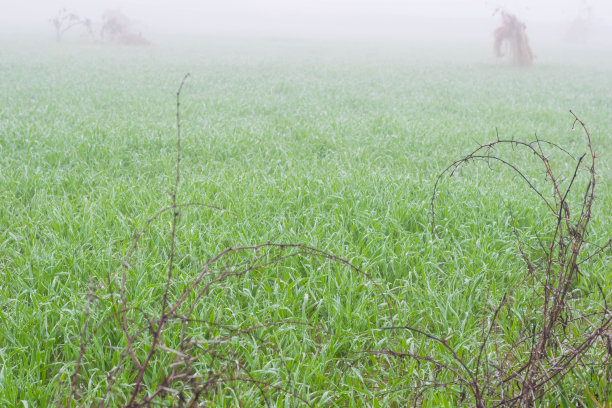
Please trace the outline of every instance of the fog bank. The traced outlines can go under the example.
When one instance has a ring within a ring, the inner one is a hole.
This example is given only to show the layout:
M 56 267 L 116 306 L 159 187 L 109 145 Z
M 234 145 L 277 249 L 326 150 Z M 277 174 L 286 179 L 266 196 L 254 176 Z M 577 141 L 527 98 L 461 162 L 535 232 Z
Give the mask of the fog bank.
M 590 42 L 608 41 L 612 36 L 612 2 L 605 0 L 541 0 L 537 2 L 522 0 L 491 1 L 477 0 L 456 1 L 452 0 L 421 0 L 417 1 L 383 0 L 311 0 L 307 2 L 295 0 L 228 0 L 222 1 L 170 0 L 65 0 L 23 0 L 9 5 L 0 16 L 0 25 L 5 28 L 51 29 L 49 20 L 63 7 L 93 21 L 99 20 L 106 10 L 118 10 L 132 18 L 138 29 L 146 33 L 211 33 L 313 37 L 396 38 L 449 38 L 455 40 L 488 36 L 499 22 L 499 13 L 494 16 L 495 10 L 501 8 L 517 15 L 528 26 L 528 32 L 542 39 L 562 39 L 572 24 L 579 18 L 588 23 Z

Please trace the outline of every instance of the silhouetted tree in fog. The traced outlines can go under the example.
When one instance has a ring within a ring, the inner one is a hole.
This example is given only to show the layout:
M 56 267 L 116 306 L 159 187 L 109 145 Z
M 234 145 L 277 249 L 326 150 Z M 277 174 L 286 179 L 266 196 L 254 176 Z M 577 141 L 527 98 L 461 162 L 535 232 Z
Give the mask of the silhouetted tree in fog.
M 91 20 L 88 18 L 83 18 L 79 16 L 73 12 L 68 12 L 67 8 L 61 8 L 56 16 L 50 20 L 54 26 L 56 34 L 56 39 L 59 43 L 61 41 L 64 33 L 68 30 L 76 26 L 83 25 L 86 29 L 88 33 L 92 38 L 94 37 Z
M 526 32 L 526 25 L 518 19 L 515 15 L 502 11 L 502 25 L 495 30 L 494 35 L 494 52 L 497 57 L 503 57 L 505 54 L 502 47 L 507 46 L 512 59 L 515 65 L 527 67 L 533 65 L 533 54 L 529 44 Z

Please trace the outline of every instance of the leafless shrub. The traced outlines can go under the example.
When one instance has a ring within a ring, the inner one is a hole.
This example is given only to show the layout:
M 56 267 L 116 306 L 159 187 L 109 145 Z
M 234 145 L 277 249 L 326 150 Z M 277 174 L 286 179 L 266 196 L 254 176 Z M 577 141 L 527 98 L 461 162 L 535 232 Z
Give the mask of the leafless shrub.
M 539 231 L 537 247 L 530 247 L 517 236 L 520 257 L 526 268 L 526 276 L 508 290 L 486 319 L 488 323 L 483 325 L 477 353 L 470 353 L 463 345 L 466 339 L 453 340 L 442 335 L 427 332 L 411 325 L 387 327 L 383 330 L 408 332 L 412 337 L 421 339 L 439 352 L 420 353 L 397 350 L 368 351 L 369 354 L 385 355 L 401 359 L 411 359 L 431 366 L 435 372 L 450 380 L 443 383 L 434 382 L 417 386 L 419 390 L 428 387 L 458 389 L 457 400 L 464 403 L 469 398 L 477 408 L 511 406 L 532 407 L 559 384 L 567 374 L 573 370 L 611 366 L 612 349 L 610 342 L 612 323 L 612 311 L 608 304 L 610 293 L 604 293 L 600 286 L 584 298 L 575 300 L 572 289 L 581 275 L 580 266 L 612 247 L 610 241 L 589 254 L 585 249 L 595 196 L 596 178 L 596 158 L 589 133 L 584 123 L 573 113 L 574 125 L 579 125 L 586 137 L 588 152 L 577 159 L 571 176 L 566 180 L 561 179 L 552 168 L 544 147 L 560 150 L 571 160 L 572 156 L 557 145 L 539 139 L 529 142 L 499 139 L 479 146 L 469 154 L 448 166 L 437 178 L 431 200 L 432 226 L 435 232 L 435 202 L 441 180 L 446 175 L 452 176 L 464 165 L 478 161 L 501 163 L 517 174 L 544 204 L 550 215 L 552 231 Z M 520 168 L 496 153 L 503 146 L 525 150 L 543 166 L 545 182 L 552 193 L 548 194 L 536 186 Z M 522 307 L 514 297 L 521 290 L 529 301 L 523 327 L 518 336 L 504 326 L 511 322 L 514 308 Z M 571 191 L 575 188 L 579 173 L 584 173 L 586 186 L 580 200 L 570 201 Z M 585 309 L 575 305 L 579 300 L 590 307 Z

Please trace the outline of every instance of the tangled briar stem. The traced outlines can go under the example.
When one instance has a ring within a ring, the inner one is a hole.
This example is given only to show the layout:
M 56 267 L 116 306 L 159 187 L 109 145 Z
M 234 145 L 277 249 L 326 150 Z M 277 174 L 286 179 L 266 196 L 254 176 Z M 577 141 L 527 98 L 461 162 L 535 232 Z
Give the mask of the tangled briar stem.
M 572 130 L 577 123 L 581 125 L 589 151 L 577 159 L 559 145 L 537 138 L 530 142 L 502 139 L 480 145 L 470 153 L 446 167 L 436 178 L 430 202 L 432 233 L 436 233 L 435 203 L 442 178 L 446 175 L 453 176 L 462 166 L 478 161 L 495 161 L 509 168 L 520 177 L 545 205 L 554 220 L 554 227 L 550 233 L 550 245 L 545 245 L 538 237 L 544 260 L 531 258 L 515 229 L 520 256 L 527 266 L 529 280 L 521 280 L 507 291 L 493 313 L 489 326 L 483 331 L 476 360 L 465 359 L 442 338 L 409 326 L 402 327 L 429 340 L 442 344 L 459 367 L 451 370 L 443 365 L 446 360 L 440 356 L 424 355 L 408 356 L 446 369 L 450 374 L 459 378 L 461 384 L 469 390 L 477 407 L 494 406 L 533 406 L 577 364 L 589 365 L 587 353 L 598 340 L 602 340 L 612 325 L 612 311 L 607 306 L 606 295 L 600 290 L 604 305 L 599 312 L 586 314 L 574 309 L 568 302 L 571 286 L 580 276 L 579 265 L 611 247 L 611 241 L 589 255 L 584 251 L 592 207 L 595 200 L 596 172 L 596 159 L 589 131 L 583 121 L 570 111 L 574 119 Z M 491 362 L 484 350 L 490 347 L 491 334 L 500 328 L 497 322 L 501 310 L 512 306 L 511 295 L 520 289 L 532 292 L 531 308 L 525 320 L 533 322 L 531 332 L 511 342 L 506 352 L 502 352 L 496 339 L 493 344 L 498 360 Z M 546 195 L 531 182 L 522 168 L 495 154 L 495 148 L 504 145 L 525 149 L 537 158 L 544 168 L 544 180 L 551 185 L 552 195 Z M 573 173 L 564 187 L 550 165 L 550 160 L 544 152 L 543 144 L 564 153 L 575 162 Z M 587 171 L 588 179 L 580 211 L 572 211 L 568 198 L 582 169 Z M 566 329 L 570 323 L 567 315 L 579 313 L 571 322 L 586 322 L 583 336 L 577 339 L 569 335 Z M 588 155 L 591 159 L 585 168 L 584 160 Z
M 181 150 L 180 102 L 181 92 L 186 81 L 191 75 L 187 73 L 182 80 L 176 94 L 177 141 L 177 156 L 176 161 L 175 184 L 171 196 L 173 213 L 170 242 L 171 246 L 165 290 L 163 294 L 160 315 L 164 317 L 171 285 L 176 249 L 176 230 L 179 213 L 177 203 L 177 197 L 180 180 Z M 161 318 L 157 325 L 150 349 L 143 364 L 140 364 L 133 391 L 127 406 L 132 405 L 142 386 L 143 377 L 148 366 L 156 350 L 156 347 L 165 324 L 165 320 Z

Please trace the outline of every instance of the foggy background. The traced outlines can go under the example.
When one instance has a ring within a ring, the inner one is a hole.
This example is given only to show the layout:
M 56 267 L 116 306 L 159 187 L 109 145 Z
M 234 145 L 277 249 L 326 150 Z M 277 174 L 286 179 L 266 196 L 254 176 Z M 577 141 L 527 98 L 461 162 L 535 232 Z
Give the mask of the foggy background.
M 612 0 L 540 0 L 535 2 L 526 0 L 487 1 L 483 0 L 420 0 L 416 1 L 386 0 L 225 0 L 221 1 L 173 0 L 22 0 L 8 4 L 0 16 L 0 28 L 45 29 L 52 35 L 52 27 L 49 21 L 62 7 L 98 22 L 106 10 L 118 10 L 134 20 L 136 28 L 147 36 L 171 33 L 214 33 L 305 37 L 384 38 L 436 38 L 452 42 L 472 38 L 491 40 L 491 33 L 500 22 L 500 14 L 492 15 L 498 7 L 517 15 L 527 26 L 527 34 L 535 41 L 561 41 L 573 21 L 579 17 L 589 21 L 589 43 L 612 43 Z

